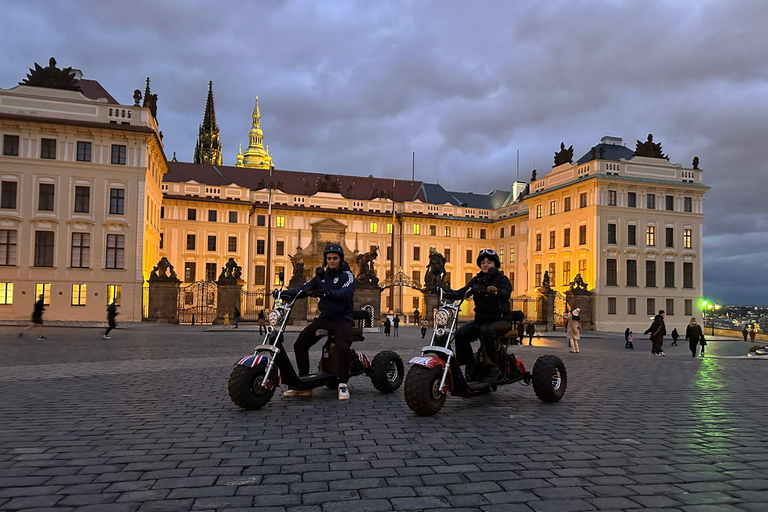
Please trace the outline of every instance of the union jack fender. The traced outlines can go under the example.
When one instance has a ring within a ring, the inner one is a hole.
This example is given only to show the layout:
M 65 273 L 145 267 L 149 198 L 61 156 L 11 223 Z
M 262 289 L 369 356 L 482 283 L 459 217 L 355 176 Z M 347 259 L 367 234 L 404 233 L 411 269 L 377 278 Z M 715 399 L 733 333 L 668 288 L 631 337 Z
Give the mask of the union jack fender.
M 409 362 L 409 364 L 419 365 L 431 369 L 439 366 L 441 369 L 445 369 L 446 364 L 444 360 L 435 356 L 415 356 Z M 453 381 L 451 369 L 449 368 L 443 392 L 447 393 L 453 390 Z
M 371 363 L 367 356 L 361 352 L 357 351 L 355 351 L 358 359 L 363 368 L 369 368 Z
M 251 355 L 243 358 L 235 364 L 250 367 L 254 367 L 261 364 L 266 366 L 270 363 L 270 358 L 266 356 L 258 355 Z M 277 371 L 278 379 L 278 386 L 281 382 L 281 376 L 279 370 L 275 364 L 274 371 Z

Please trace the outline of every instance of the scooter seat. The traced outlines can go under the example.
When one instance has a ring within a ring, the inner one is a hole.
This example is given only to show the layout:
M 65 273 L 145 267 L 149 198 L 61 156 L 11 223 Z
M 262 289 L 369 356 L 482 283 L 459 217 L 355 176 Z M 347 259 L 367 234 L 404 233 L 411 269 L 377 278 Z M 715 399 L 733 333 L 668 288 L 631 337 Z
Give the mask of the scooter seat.
M 330 332 L 326 329 L 318 329 L 315 334 L 320 337 L 327 336 L 331 335 L 330 334 Z

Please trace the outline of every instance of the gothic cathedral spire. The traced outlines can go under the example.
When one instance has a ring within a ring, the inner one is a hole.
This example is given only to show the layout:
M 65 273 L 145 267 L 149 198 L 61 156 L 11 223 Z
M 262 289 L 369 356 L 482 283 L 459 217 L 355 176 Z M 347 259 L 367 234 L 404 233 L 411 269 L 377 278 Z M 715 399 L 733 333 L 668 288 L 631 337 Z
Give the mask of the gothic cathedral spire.
M 248 147 L 243 153 L 242 148 L 237 156 L 237 166 L 250 168 L 267 169 L 272 165 L 272 158 L 269 152 L 268 147 L 263 144 L 263 133 L 260 124 L 261 117 L 258 102 L 258 96 L 256 96 L 254 109 L 252 115 L 252 127 L 249 133 Z
M 199 128 L 199 136 L 196 144 L 194 156 L 194 163 L 222 165 L 222 154 L 219 129 L 216 122 L 214 102 L 212 88 L 212 82 L 209 81 L 209 87 L 203 122 Z

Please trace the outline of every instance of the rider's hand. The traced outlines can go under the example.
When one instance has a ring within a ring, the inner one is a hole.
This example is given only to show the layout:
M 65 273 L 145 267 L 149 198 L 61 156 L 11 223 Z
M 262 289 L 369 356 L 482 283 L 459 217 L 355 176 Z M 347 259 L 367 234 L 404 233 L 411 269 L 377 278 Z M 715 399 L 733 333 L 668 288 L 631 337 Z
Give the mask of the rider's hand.
M 272 290 L 271 294 L 274 300 L 277 300 L 280 292 L 279 291 L 278 289 L 273 289 L 275 290 Z
M 497 287 L 493 286 L 488 286 L 487 289 L 488 292 L 491 293 L 497 293 L 498 290 Z

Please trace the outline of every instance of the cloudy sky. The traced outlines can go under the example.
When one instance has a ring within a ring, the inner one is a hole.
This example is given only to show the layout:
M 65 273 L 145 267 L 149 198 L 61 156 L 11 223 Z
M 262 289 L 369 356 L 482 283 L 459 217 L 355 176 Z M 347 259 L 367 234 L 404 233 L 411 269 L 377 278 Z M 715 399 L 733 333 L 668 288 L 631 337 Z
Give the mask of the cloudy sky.
M 705 200 L 705 295 L 721 302 L 768 304 L 768 192 L 765 153 L 768 140 L 768 1 L 636 1 L 457 1 L 313 2 L 307 1 L 185 2 L 0 1 L 0 88 L 14 87 L 34 61 L 43 65 L 54 55 L 61 67 L 72 66 L 102 83 L 118 101 L 132 105 L 132 92 L 151 76 L 153 92 L 159 94 L 159 119 L 168 155 L 191 161 L 209 80 L 213 80 L 217 118 L 223 141 L 225 164 L 234 165 L 239 140 L 246 142 L 254 96 L 258 94 L 265 137 L 278 168 L 406 178 L 411 175 L 411 153 L 416 152 L 416 179 L 439 182 L 450 190 L 485 192 L 509 186 L 516 176 L 516 152 L 520 150 L 520 177 L 527 180 L 533 167 L 547 173 L 561 141 L 574 146 L 578 158 L 607 134 L 622 137 L 629 147 L 652 132 L 672 161 L 688 166 L 697 155 L 710 191 Z

